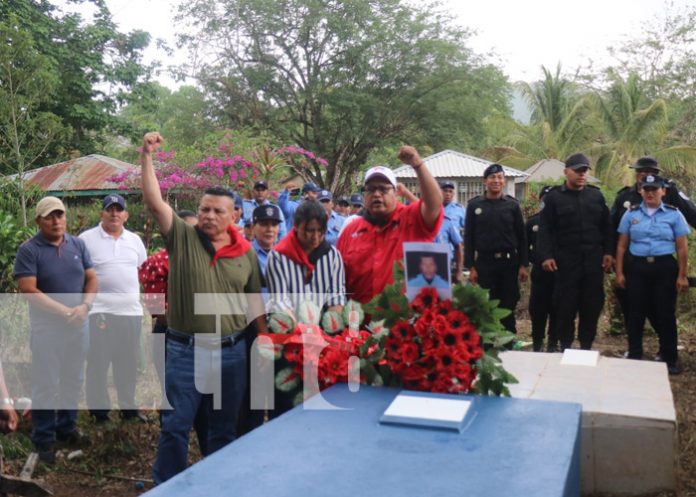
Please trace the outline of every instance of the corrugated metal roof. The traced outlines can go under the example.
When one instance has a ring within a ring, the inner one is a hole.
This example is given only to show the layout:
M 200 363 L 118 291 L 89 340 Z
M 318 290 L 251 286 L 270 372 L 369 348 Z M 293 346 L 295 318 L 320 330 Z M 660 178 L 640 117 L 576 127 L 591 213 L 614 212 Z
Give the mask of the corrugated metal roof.
M 515 179 L 515 183 L 534 182 L 555 182 L 565 177 L 564 172 L 565 167 L 564 163 L 556 159 L 543 159 L 538 162 L 526 170 L 526 173 L 530 176 Z M 588 175 L 587 180 L 590 183 L 599 183 L 600 180 L 592 176 Z
M 28 171 L 24 174 L 24 178 L 27 183 L 35 185 L 45 191 L 56 192 L 63 192 L 72 191 L 77 192 L 89 190 L 113 190 L 118 189 L 118 184 L 108 181 L 106 179 L 137 167 L 132 164 L 108 157 L 94 154 Z
M 422 159 L 426 162 L 430 173 L 437 178 L 458 178 L 462 177 L 473 178 L 481 178 L 484 171 L 492 162 L 451 150 L 445 150 Z M 396 177 L 400 179 L 416 178 L 416 172 L 409 166 L 403 166 L 394 170 Z M 503 165 L 505 170 L 505 174 L 510 177 L 526 177 L 526 173 Z

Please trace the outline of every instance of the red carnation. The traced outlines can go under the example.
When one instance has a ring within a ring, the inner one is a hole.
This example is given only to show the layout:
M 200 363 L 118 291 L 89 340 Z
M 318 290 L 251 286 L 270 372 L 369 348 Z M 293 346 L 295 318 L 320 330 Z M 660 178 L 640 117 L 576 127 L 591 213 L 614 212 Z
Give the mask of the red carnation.
M 409 365 L 417 361 L 420 356 L 419 347 L 414 341 L 408 341 L 404 342 L 401 348 L 401 355 L 403 362 Z
M 410 340 L 415 336 L 415 332 L 414 328 L 409 321 L 405 320 L 398 320 L 390 330 L 390 334 L 398 335 L 402 340 Z
M 389 334 L 385 341 L 385 346 L 387 358 L 391 360 L 396 360 L 400 362 L 402 361 L 401 350 L 403 343 L 404 343 L 402 339 L 396 335 Z
M 467 315 L 461 311 L 454 309 L 447 313 L 446 318 L 452 328 L 456 329 L 463 328 L 470 325 Z
M 446 300 L 440 302 L 437 309 L 437 313 L 441 315 L 446 315 L 453 310 L 452 300 Z
M 319 363 L 319 377 L 320 385 L 323 387 L 335 384 L 338 381 L 347 381 L 347 376 L 348 372 L 347 367 L 347 355 L 335 348 L 327 347 L 321 355 Z
M 284 356 L 286 360 L 293 363 L 297 363 L 301 364 L 303 360 L 303 348 L 300 344 L 290 343 L 285 345 Z
M 433 319 L 431 325 L 435 333 L 442 335 L 450 328 L 450 326 L 447 320 L 444 316 L 440 315 L 436 315 Z
M 457 362 L 454 351 L 454 348 L 445 347 L 441 347 L 434 352 L 433 356 L 436 362 L 435 366 L 438 371 L 447 369 L 453 366 Z
M 420 313 L 422 313 L 427 310 L 435 308 L 439 301 L 437 289 L 430 287 L 423 287 L 419 292 L 414 300 L 410 304 L 411 308 Z

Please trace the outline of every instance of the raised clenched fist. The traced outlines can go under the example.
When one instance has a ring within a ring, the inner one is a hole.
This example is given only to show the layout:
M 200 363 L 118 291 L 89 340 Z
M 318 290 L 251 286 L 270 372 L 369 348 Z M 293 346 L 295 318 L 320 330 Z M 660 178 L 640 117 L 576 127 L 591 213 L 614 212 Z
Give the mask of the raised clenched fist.
M 417 151 L 413 146 L 405 145 L 400 148 L 398 155 L 398 159 L 402 162 L 416 168 L 420 167 L 422 164 L 422 160 L 419 155 Z
M 160 147 L 163 142 L 163 139 L 159 133 L 160 132 L 149 132 L 144 135 L 143 143 L 143 147 L 142 149 L 143 153 L 152 153 L 157 151 Z

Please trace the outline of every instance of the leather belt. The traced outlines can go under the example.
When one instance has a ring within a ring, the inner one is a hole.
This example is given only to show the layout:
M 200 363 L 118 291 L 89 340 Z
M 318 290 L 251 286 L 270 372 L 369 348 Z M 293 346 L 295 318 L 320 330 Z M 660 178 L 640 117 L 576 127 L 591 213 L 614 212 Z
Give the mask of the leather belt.
M 187 334 L 171 328 L 168 328 L 166 334 L 168 339 L 184 344 L 211 349 L 231 347 L 243 339 L 245 335 L 245 331 L 241 331 L 225 337 L 217 338 L 213 338 L 207 337 L 201 334 Z
M 516 256 L 516 251 L 506 252 L 508 251 L 501 251 L 499 252 L 479 252 L 477 256 L 492 259 L 510 259 Z
M 667 255 L 655 256 L 632 256 L 634 261 L 646 262 L 651 264 L 656 262 L 656 261 L 669 258 L 671 259 L 675 258 L 670 254 Z

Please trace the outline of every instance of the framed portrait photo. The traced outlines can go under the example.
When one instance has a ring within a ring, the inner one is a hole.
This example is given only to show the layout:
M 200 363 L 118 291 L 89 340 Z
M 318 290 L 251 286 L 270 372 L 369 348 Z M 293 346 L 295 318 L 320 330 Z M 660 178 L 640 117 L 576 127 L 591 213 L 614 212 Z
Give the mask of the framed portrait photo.
M 438 295 L 442 300 L 448 300 L 452 298 L 451 276 L 450 272 L 451 268 L 450 252 L 447 244 L 443 243 L 407 242 L 403 243 L 405 263 L 406 295 L 411 302 L 422 288 L 429 287 L 437 289 Z

